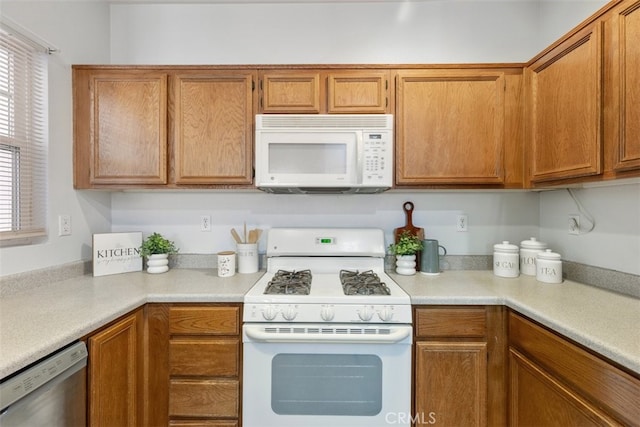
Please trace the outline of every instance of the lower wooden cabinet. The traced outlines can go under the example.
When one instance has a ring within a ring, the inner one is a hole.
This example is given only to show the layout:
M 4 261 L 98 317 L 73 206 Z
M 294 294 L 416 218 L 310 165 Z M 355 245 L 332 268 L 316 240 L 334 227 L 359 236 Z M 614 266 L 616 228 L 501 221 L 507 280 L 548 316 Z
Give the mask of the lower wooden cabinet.
M 617 425 L 640 426 L 640 378 L 634 376 L 561 336 L 512 311 L 508 316 L 509 338 L 509 426 L 590 426 Z
M 505 425 L 506 409 L 504 402 L 505 378 L 505 357 L 504 308 L 500 306 L 438 307 L 424 307 L 415 308 L 415 323 L 414 404 L 413 413 L 417 425 L 430 424 L 441 426 L 489 426 Z
M 240 424 L 241 393 L 240 380 L 241 364 L 240 317 L 240 305 L 196 304 L 149 304 L 147 325 L 150 362 L 147 390 L 149 406 L 153 408 L 149 413 L 149 425 L 195 426 L 236 426 Z
M 128 426 L 134 427 L 142 425 L 143 383 L 142 337 L 143 333 L 143 310 L 142 307 L 92 335 L 88 339 L 88 424 L 95 427 Z

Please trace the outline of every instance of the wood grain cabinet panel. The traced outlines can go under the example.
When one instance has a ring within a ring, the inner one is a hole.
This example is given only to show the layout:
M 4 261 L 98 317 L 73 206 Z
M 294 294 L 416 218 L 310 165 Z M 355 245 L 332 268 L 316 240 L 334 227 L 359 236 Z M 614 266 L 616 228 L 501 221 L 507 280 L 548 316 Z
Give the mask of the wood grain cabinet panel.
M 143 309 L 140 309 L 118 321 L 105 329 L 89 337 L 88 342 L 89 359 L 88 368 L 89 407 L 88 414 L 89 425 L 98 427 L 125 426 L 135 427 L 140 425 L 143 414 L 142 407 L 143 378 L 142 347 Z
M 531 181 L 539 182 L 601 174 L 602 170 L 602 146 L 603 100 L 602 69 L 603 58 L 602 41 L 602 24 L 598 22 L 575 34 L 534 62 L 527 70 L 530 88 L 531 152 Z
M 77 188 L 89 188 L 94 185 L 126 184 L 153 185 L 167 184 L 167 72 L 140 70 L 100 70 L 74 69 L 74 109 L 75 143 L 74 183 Z
M 457 308 L 430 307 L 416 309 L 415 314 L 416 337 L 472 337 L 481 338 L 485 336 L 487 327 L 486 316 L 486 310 L 480 307 L 463 309 Z
M 265 70 L 260 72 L 261 101 L 261 113 L 368 113 L 372 114 L 389 112 L 389 70 L 363 69 L 342 70 L 334 69 L 297 69 L 293 70 Z
M 396 185 L 503 184 L 505 177 L 504 155 L 505 113 L 505 73 L 501 71 L 470 70 L 398 70 L 396 84 Z
M 639 425 L 640 415 L 640 378 L 621 369 L 553 332 L 511 311 L 508 318 L 509 324 L 509 342 L 512 363 L 511 374 L 511 400 L 510 404 L 512 421 L 523 420 L 532 420 L 537 410 L 551 400 L 567 418 L 575 420 L 590 419 L 598 425 L 610 425 L 597 420 L 604 419 L 614 419 L 610 424 Z M 553 418 L 547 418 L 547 425 L 553 425 Z M 537 395 L 536 390 L 544 390 L 544 395 Z M 524 421 L 522 425 L 531 425 Z
M 417 420 L 415 425 L 432 424 L 446 426 L 483 426 L 506 425 L 507 414 L 506 399 L 506 320 L 504 307 L 496 306 L 415 306 L 414 311 L 415 339 L 414 356 L 414 390 L 413 413 Z
M 416 347 L 416 387 L 415 410 L 420 419 L 433 420 L 440 426 L 487 426 L 487 344 L 480 342 L 417 342 Z
M 610 111 L 611 117 L 608 123 L 612 132 L 610 136 L 614 162 L 613 167 L 614 171 L 624 171 L 640 169 L 640 50 L 638 46 L 640 38 L 640 1 L 626 1 L 620 8 L 613 10 L 611 19 L 605 24 L 610 26 L 608 33 L 609 38 L 605 41 L 610 54 L 606 57 L 611 61 L 606 65 L 610 78 L 609 84 L 610 96 L 606 99 L 611 105 Z
M 173 86 L 175 93 L 175 116 L 173 121 L 175 130 L 174 153 L 175 184 L 251 184 L 253 176 L 253 104 L 252 87 L 255 76 L 255 71 L 215 71 L 184 73 L 176 74 Z
M 238 373 L 238 368 L 239 340 L 235 339 L 199 339 L 176 337 L 171 340 L 170 345 L 170 374 L 177 376 L 185 375 L 206 376 L 237 377 Z
M 580 396 L 565 386 L 525 357 L 516 351 L 510 350 L 510 426 L 536 426 L 540 427 L 573 426 L 612 426 L 621 425 L 589 403 Z
M 262 97 L 261 109 L 263 113 L 320 113 L 321 109 L 320 104 L 320 76 L 319 72 L 306 72 L 305 71 L 275 71 L 262 73 L 260 79 L 261 83 Z
M 359 71 L 339 73 L 335 72 L 327 74 L 327 113 L 386 113 L 389 102 L 388 98 L 389 80 L 389 71 L 377 71 L 361 70 Z
M 233 335 L 239 333 L 239 327 L 240 323 L 239 316 L 240 311 L 238 307 L 189 305 L 185 306 L 178 305 L 170 307 L 169 322 L 169 330 L 171 334 L 200 335 Z
M 230 380 L 213 380 L 171 379 L 170 387 L 169 413 L 171 417 L 203 417 L 218 418 L 222 417 L 233 418 L 237 418 L 239 414 L 239 385 L 238 381 Z
M 170 425 L 199 426 L 237 426 L 240 422 L 241 390 L 240 386 L 241 370 L 240 305 L 196 304 L 173 304 L 168 309 L 166 336 L 168 347 L 166 382 L 168 389 L 168 419 Z

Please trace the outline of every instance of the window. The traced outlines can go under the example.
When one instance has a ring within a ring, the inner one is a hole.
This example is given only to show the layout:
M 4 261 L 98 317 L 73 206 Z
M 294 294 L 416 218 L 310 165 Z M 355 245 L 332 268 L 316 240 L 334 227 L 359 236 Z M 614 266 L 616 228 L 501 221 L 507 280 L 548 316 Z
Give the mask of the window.
M 0 240 L 4 241 L 46 235 L 46 229 L 47 103 L 47 53 L 45 49 L 16 32 L 4 23 L 0 23 Z

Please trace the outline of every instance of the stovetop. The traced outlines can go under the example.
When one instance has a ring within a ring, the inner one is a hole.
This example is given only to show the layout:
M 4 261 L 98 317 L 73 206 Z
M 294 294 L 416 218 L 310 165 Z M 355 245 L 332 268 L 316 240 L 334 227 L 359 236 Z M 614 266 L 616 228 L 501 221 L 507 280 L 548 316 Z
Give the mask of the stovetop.
M 243 321 L 248 322 L 320 322 L 411 323 L 411 308 L 409 295 L 384 272 L 384 238 L 382 230 L 374 229 L 270 229 L 267 238 L 267 273 L 245 294 Z

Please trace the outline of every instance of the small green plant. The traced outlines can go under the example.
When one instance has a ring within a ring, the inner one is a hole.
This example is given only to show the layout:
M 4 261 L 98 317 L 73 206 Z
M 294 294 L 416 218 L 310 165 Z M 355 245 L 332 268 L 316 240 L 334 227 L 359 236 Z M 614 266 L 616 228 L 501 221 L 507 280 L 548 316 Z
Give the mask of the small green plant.
M 176 253 L 180 250 L 175 247 L 174 242 L 164 238 L 161 234 L 157 233 L 153 233 L 148 237 L 144 240 L 140 248 L 140 256 L 145 257 L 155 254 L 172 254 Z
M 396 255 L 412 255 L 422 250 L 423 246 L 422 242 L 417 236 L 412 234 L 408 231 L 404 231 L 400 236 L 399 241 L 396 243 L 389 245 L 389 253 Z

